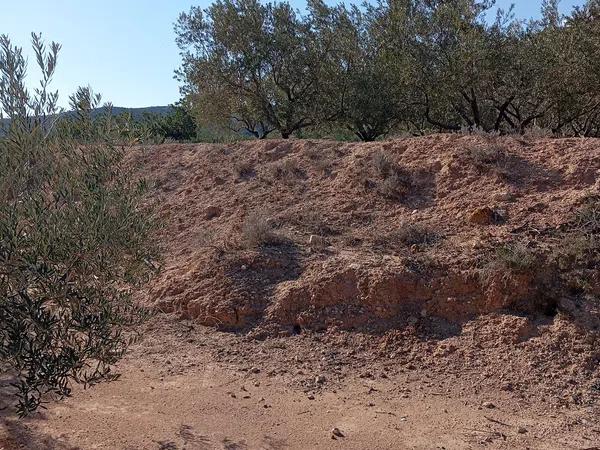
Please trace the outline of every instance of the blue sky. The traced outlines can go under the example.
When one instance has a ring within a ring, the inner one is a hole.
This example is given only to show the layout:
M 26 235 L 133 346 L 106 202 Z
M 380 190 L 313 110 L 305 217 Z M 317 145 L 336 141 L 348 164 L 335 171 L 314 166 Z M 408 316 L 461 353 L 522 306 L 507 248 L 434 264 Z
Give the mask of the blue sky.
M 29 36 L 31 31 L 42 32 L 45 38 L 63 44 L 53 87 L 60 92 L 62 106 L 66 105 L 68 96 L 77 86 L 90 84 L 96 92 L 102 93 L 103 99 L 119 106 L 135 107 L 170 104 L 178 100 L 179 94 L 177 81 L 173 79 L 173 71 L 179 64 L 178 50 L 174 42 L 173 23 L 181 11 L 187 11 L 191 5 L 207 6 L 211 1 L 169 0 L 1 0 L 0 33 L 9 35 L 15 44 L 29 47 Z M 525 18 L 539 15 L 540 0 L 497 0 L 498 7 L 507 7 L 514 2 L 516 15 Z M 585 0 L 562 0 L 561 5 L 563 12 L 569 12 L 574 5 L 582 5 Z M 300 8 L 305 4 L 303 0 L 292 0 L 292 4 Z M 37 75 L 30 57 L 32 78 Z

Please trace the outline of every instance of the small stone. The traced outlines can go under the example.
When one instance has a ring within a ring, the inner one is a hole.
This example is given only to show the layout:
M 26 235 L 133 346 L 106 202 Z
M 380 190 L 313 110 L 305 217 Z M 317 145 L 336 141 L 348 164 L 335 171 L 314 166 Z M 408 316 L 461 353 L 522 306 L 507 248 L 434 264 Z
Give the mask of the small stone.
M 469 216 L 468 221 L 471 223 L 481 225 L 491 225 L 494 221 L 494 210 L 489 207 L 481 207 L 473 211 Z
M 315 377 L 315 383 L 319 384 L 323 384 L 326 380 L 325 376 L 321 375 L 319 375 Z
M 527 429 L 524 427 L 520 426 L 517 431 L 519 434 L 523 434 L 527 433 Z
M 314 395 L 309 395 L 307 398 L 310 400 L 314 400 L 315 399 Z
M 223 210 L 219 207 L 215 206 L 210 206 L 206 208 L 204 215 L 206 220 L 210 220 L 221 215 Z
M 338 429 L 340 428 L 334 427 L 331 431 L 332 436 L 337 437 L 344 437 L 344 434 Z
M 491 402 L 485 402 L 481 405 L 484 407 L 490 409 L 494 409 L 495 407 L 495 405 Z
M 256 367 L 252 367 L 250 370 L 251 373 L 256 374 L 260 373 L 260 369 Z

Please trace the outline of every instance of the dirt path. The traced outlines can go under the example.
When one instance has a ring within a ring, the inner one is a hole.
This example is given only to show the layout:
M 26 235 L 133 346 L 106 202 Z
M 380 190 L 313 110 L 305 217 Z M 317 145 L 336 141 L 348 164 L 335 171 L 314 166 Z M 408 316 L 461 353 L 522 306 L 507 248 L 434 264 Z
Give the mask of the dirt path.
M 591 409 L 550 407 L 539 397 L 525 398 L 507 390 L 482 388 L 466 375 L 451 379 L 420 370 L 398 369 L 393 365 L 357 359 L 357 365 L 348 370 L 355 376 L 341 376 L 309 356 L 319 341 L 305 339 L 288 348 L 269 341 L 253 341 L 233 335 L 189 327 L 183 324 L 158 322 L 143 341 L 119 365 L 120 380 L 75 392 L 72 398 L 48 405 L 47 411 L 22 423 L 7 415 L 4 419 L 0 448 L 51 449 L 310 449 L 314 448 L 375 449 L 454 449 L 483 448 L 588 449 L 600 445 L 600 426 L 593 421 L 597 414 Z M 293 358 L 304 370 L 286 365 L 281 358 L 281 352 L 294 354 Z M 332 437 L 332 428 L 338 428 L 343 436 Z

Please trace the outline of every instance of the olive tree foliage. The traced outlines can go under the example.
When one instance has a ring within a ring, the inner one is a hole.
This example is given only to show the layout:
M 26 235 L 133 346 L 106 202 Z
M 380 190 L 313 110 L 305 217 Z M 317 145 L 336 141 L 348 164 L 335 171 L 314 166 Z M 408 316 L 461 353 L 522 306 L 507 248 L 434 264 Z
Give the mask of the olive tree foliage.
M 147 121 L 135 120 L 129 112 L 115 114 L 112 103 L 102 103 L 102 97 L 99 93 L 95 93 L 90 86 L 81 86 L 69 98 L 69 111 L 62 113 L 57 123 L 57 133 L 64 137 L 68 137 L 81 143 L 93 143 L 97 141 L 107 141 L 114 145 L 128 146 L 148 141 L 155 141 L 158 136 L 158 129 L 154 127 Z
M 397 2 L 392 10 L 382 3 L 351 6 L 349 10 L 341 6 L 331 16 L 336 18 L 335 34 L 338 45 L 334 54 L 336 58 L 335 63 L 338 69 L 334 84 L 336 88 L 334 93 L 342 107 L 337 120 L 363 141 L 371 141 L 391 131 L 404 121 L 411 119 L 414 106 L 414 89 L 410 82 L 415 76 L 413 56 L 407 49 L 411 39 L 408 33 L 411 29 L 406 25 L 411 19 L 411 10 L 409 2 Z
M 414 47 L 420 74 L 417 82 L 424 120 L 436 129 L 455 131 L 465 128 L 487 131 L 500 131 L 507 128 L 517 130 L 527 125 L 537 116 L 538 98 L 527 98 L 535 95 L 538 91 L 531 84 L 537 80 L 536 63 L 520 57 L 532 50 L 523 48 L 525 36 L 522 24 L 514 21 L 511 11 L 498 11 L 496 19 L 491 22 L 487 17 L 494 2 L 489 0 L 434 0 L 429 2 L 417 1 L 414 36 L 418 37 Z
M 26 61 L 21 48 L 13 46 L 8 36 L 0 36 L 0 111 L 5 120 L 0 140 L 0 365 L 3 379 L 11 380 L 10 388 L 17 397 L 19 414 L 25 414 L 36 409 L 47 396 L 69 395 L 71 382 L 90 384 L 110 376 L 110 367 L 124 352 L 131 336 L 127 330 L 144 316 L 131 297 L 132 290 L 152 272 L 155 251 L 147 239 L 152 224 L 139 205 L 144 185 L 129 174 L 123 164 L 123 149 L 116 146 L 96 128 L 93 135 L 85 125 L 86 104 L 79 107 L 81 132 L 78 139 L 61 125 L 57 107 L 58 93 L 50 91 L 49 86 L 55 70 L 60 46 L 54 43 L 48 46 L 34 33 L 33 48 L 42 76 L 39 86 L 32 92 L 26 88 Z M 79 92 L 70 100 L 85 102 L 99 98 L 84 90 Z
M 196 139 L 198 130 L 195 119 L 190 113 L 185 105 L 179 104 L 171 105 L 171 111 L 169 114 L 162 116 L 150 114 L 146 114 L 141 122 L 146 125 L 150 136 L 153 137 L 155 142 L 163 143 L 167 140 L 173 140 L 181 142 L 188 141 L 192 141 Z
M 556 106 L 552 111 L 552 121 L 550 125 L 555 133 L 580 136 L 600 137 L 600 85 L 598 81 L 600 77 L 600 0 L 589 0 L 586 4 L 575 9 L 573 14 L 563 19 L 563 25 L 553 28 L 557 42 L 557 51 L 560 56 L 560 64 L 555 67 L 549 78 L 554 94 L 557 98 Z
M 261 3 L 257 0 L 218 0 L 205 10 L 195 6 L 187 13 L 181 14 L 176 25 L 177 42 L 182 51 L 183 64 L 177 75 L 185 85 L 183 93 L 199 107 L 201 116 L 229 120 L 236 126 L 242 126 L 259 137 L 265 137 L 271 130 L 277 130 L 285 139 L 296 131 L 328 119 L 336 114 L 336 104 L 330 105 L 326 100 L 331 43 L 312 24 L 311 17 L 317 14 L 323 4 L 317 1 L 309 2 L 307 15 L 301 16 L 287 3 Z
M 193 106 L 199 119 L 224 124 L 262 139 L 275 129 L 285 138 L 304 128 L 325 129 L 330 123 L 348 129 L 359 139 L 369 141 L 400 129 L 418 134 L 434 131 L 474 130 L 499 133 L 524 133 L 532 127 L 546 128 L 556 135 L 600 136 L 600 89 L 597 81 L 600 70 L 600 33 L 599 0 L 589 0 L 565 17 L 559 12 L 557 0 L 543 0 L 540 20 L 516 20 L 512 10 L 497 10 L 493 19 L 495 0 L 381 0 L 358 5 L 328 5 L 319 0 L 311 0 L 304 15 L 297 14 L 288 3 L 260 3 L 256 0 L 219 0 L 206 10 L 195 8 L 181 16 L 176 26 L 183 62 L 179 75 L 184 84 L 183 95 Z
M 414 48 L 419 55 L 424 116 L 428 123 L 440 130 L 458 130 L 464 128 L 510 133 L 523 133 L 532 126 L 547 128 L 556 134 L 591 135 L 598 112 L 598 84 L 593 82 L 598 58 L 598 31 L 597 0 L 591 1 L 566 18 L 560 15 L 557 0 L 545 0 L 542 4 L 542 16 L 540 20 L 520 21 L 515 19 L 511 10 L 499 11 L 494 22 L 486 18 L 494 1 L 459 0 L 416 2 L 422 4 L 417 15 L 420 25 L 414 30 L 419 42 Z

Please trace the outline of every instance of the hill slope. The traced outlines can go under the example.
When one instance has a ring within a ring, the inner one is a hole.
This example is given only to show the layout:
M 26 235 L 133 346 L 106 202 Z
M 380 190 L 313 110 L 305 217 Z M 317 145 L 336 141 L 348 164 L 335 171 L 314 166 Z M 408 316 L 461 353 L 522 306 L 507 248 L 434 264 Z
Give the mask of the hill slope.
M 160 237 L 165 249 L 165 268 L 144 294 L 146 301 L 164 312 L 173 312 L 205 325 L 250 332 L 253 336 L 290 335 L 308 330 L 354 330 L 385 336 L 398 330 L 438 344 L 440 354 L 451 354 L 457 349 L 478 354 L 461 331 L 473 326 L 489 329 L 487 337 L 514 357 L 515 364 L 505 376 L 533 378 L 546 371 L 567 374 L 566 366 L 577 368 L 582 383 L 590 387 L 597 378 L 599 312 L 600 275 L 599 260 L 590 247 L 577 254 L 579 235 L 573 221 L 587 208 L 600 215 L 600 153 L 598 140 L 530 140 L 446 135 L 369 144 L 271 140 L 230 145 L 173 145 L 153 147 L 131 154 L 132 162 L 154 185 L 150 199 L 166 226 Z M 575 270 L 559 268 L 566 259 L 589 258 Z M 552 348 L 566 335 L 571 343 L 558 354 Z M 423 349 L 419 344 L 407 351 L 416 356 Z M 531 357 L 539 361 L 536 371 L 530 370 Z
M 493 282 L 484 285 L 476 275 L 503 245 L 525 253 L 548 253 L 561 238 L 560 230 L 573 218 L 576 210 L 598 193 L 600 158 L 596 140 L 549 140 L 532 143 L 509 138 L 489 141 L 474 137 L 441 136 L 373 144 L 344 144 L 314 141 L 271 141 L 224 146 L 178 145 L 156 147 L 138 155 L 135 163 L 156 185 L 152 195 L 168 224 L 164 236 L 168 266 L 150 294 L 165 308 L 175 309 L 210 324 L 239 328 L 273 322 L 282 325 L 303 327 L 381 325 L 409 313 L 436 315 L 452 321 L 511 306 L 523 312 L 539 312 L 552 307 L 553 298 L 541 298 L 538 280 L 518 273 L 508 290 Z M 262 228 L 272 228 L 277 242 L 252 248 L 252 235 Z M 598 292 L 598 280 L 593 279 L 591 291 Z

